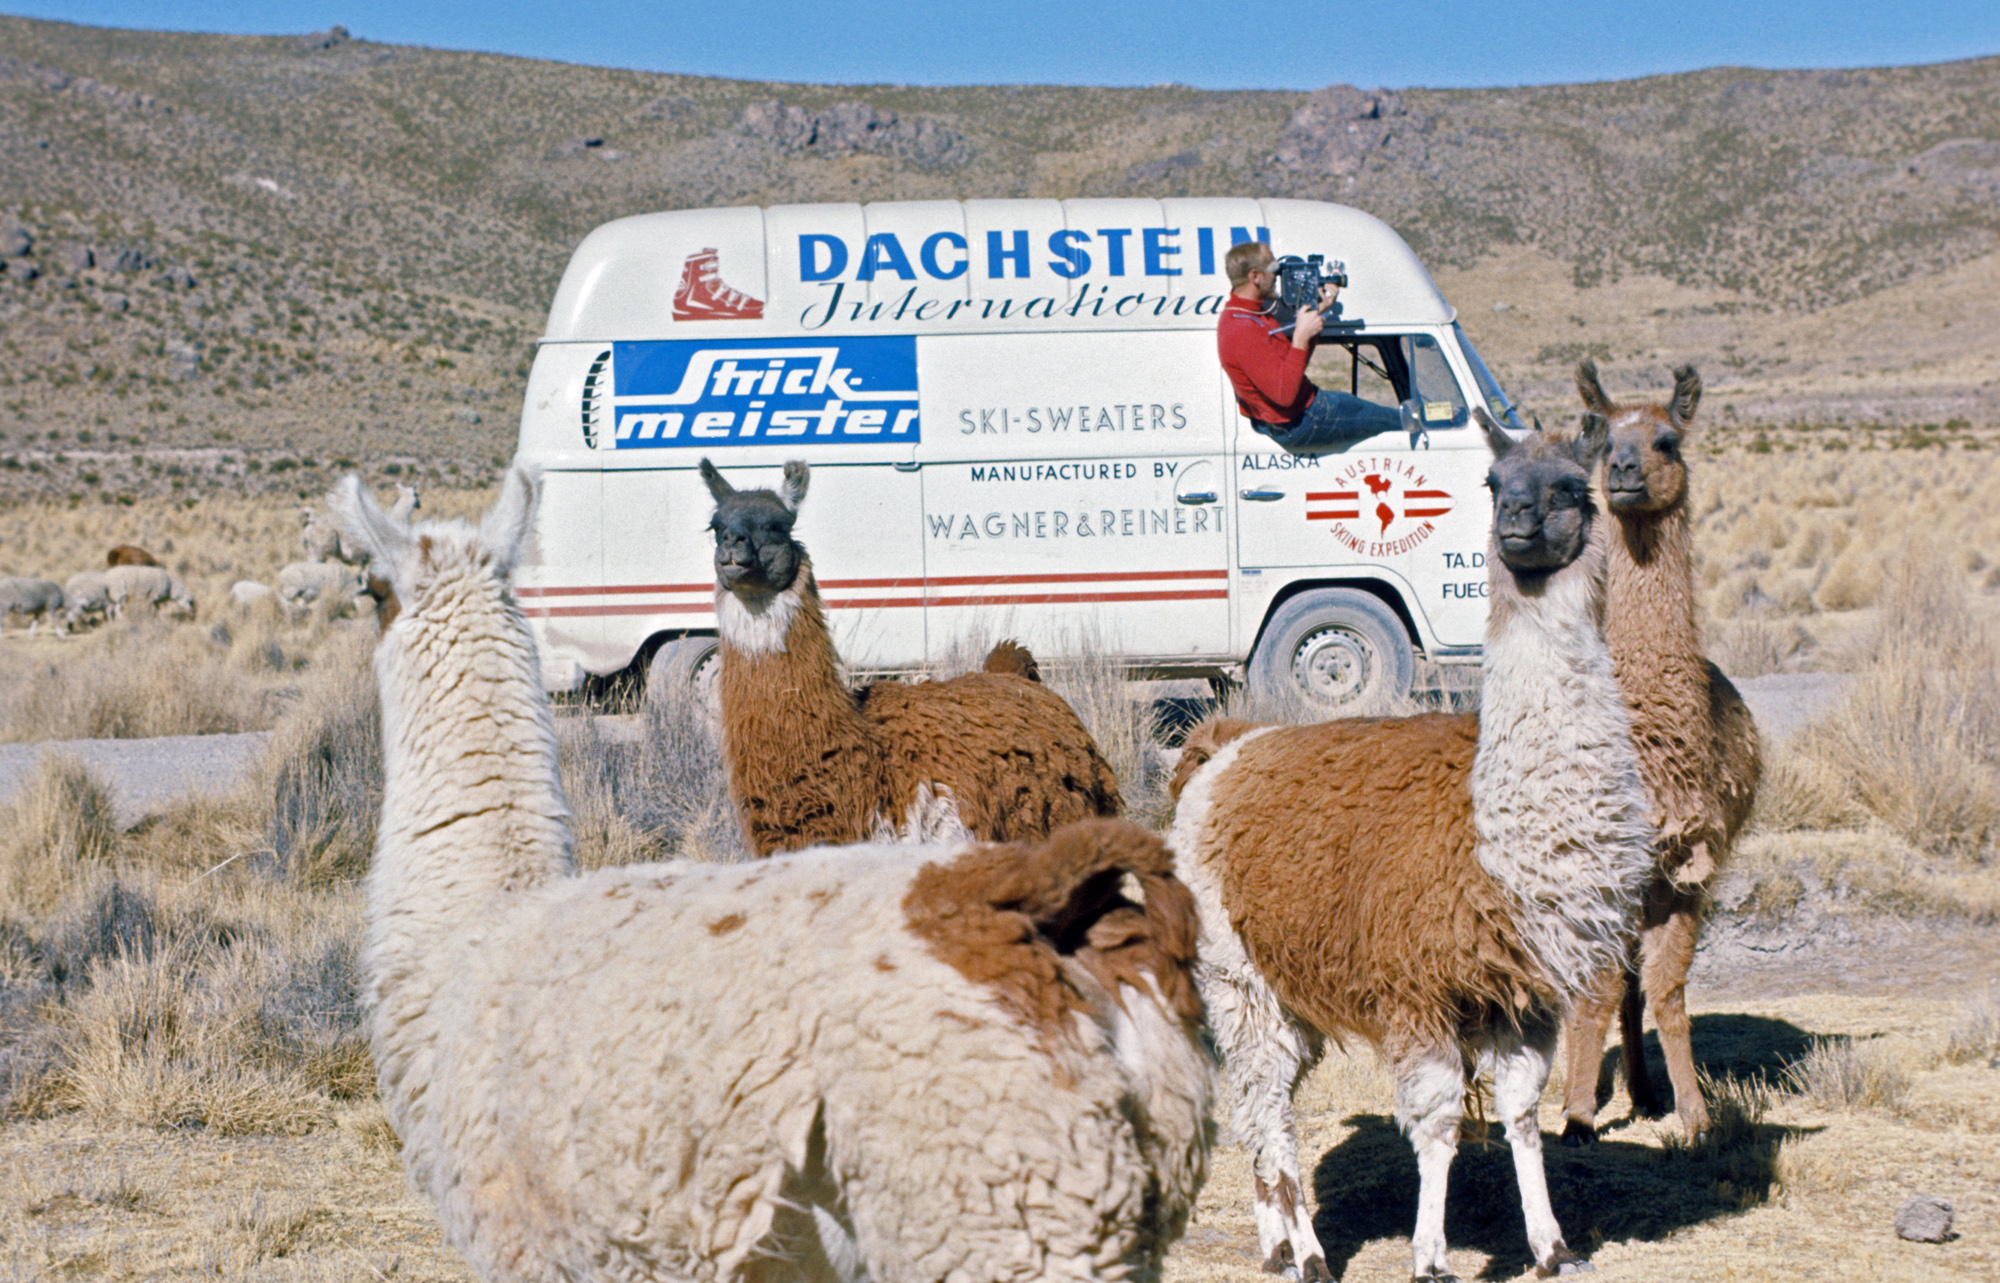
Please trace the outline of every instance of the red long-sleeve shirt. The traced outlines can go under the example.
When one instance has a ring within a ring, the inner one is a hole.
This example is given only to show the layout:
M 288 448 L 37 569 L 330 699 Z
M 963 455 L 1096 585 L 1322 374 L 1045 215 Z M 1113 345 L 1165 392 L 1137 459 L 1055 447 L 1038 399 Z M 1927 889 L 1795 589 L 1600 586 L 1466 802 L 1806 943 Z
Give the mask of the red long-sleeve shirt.
M 1318 390 L 1304 375 L 1310 352 L 1293 347 L 1287 336 L 1275 333 L 1280 322 L 1261 312 L 1262 302 L 1231 296 L 1226 302 L 1218 323 L 1217 338 L 1220 361 L 1235 389 L 1240 410 L 1248 417 L 1263 422 L 1283 425 L 1300 419 Z

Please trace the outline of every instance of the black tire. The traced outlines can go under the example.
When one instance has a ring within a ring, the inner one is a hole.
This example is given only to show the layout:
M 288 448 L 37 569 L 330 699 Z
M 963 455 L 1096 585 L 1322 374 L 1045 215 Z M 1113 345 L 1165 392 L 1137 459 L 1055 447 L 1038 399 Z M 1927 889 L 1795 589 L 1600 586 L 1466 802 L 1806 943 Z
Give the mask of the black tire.
M 1285 602 L 1272 617 L 1249 664 L 1248 683 L 1258 696 L 1283 704 L 1298 700 L 1331 716 L 1348 709 L 1408 695 L 1413 680 L 1415 659 L 1409 635 L 1392 610 L 1374 595 L 1352 588 L 1322 588 L 1305 591 Z
M 671 692 L 692 690 L 701 703 L 712 710 L 719 703 L 714 680 L 719 669 L 719 638 L 712 636 L 691 636 L 665 642 L 656 650 L 648 664 L 646 679 L 646 703 L 656 705 Z

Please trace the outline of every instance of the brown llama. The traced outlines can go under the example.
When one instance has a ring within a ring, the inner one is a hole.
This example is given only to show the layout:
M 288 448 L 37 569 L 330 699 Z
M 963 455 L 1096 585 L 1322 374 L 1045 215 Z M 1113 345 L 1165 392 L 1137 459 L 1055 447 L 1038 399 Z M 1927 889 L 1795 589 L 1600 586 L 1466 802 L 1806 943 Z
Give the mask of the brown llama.
M 157 567 L 161 564 L 145 549 L 130 544 L 120 544 L 107 551 L 106 562 L 107 569 L 122 566 L 142 566 Z
M 1566 1027 L 1565 1144 L 1594 1143 L 1602 1048 L 1613 1010 L 1618 1011 L 1627 1084 L 1635 1113 L 1655 1117 L 1666 1111 L 1645 1065 L 1641 1019 L 1644 1004 L 1652 1007 L 1679 1117 L 1694 1136 L 1705 1134 L 1710 1120 L 1697 1080 L 1684 992 L 1712 882 L 1751 810 L 1760 774 L 1759 738 L 1751 714 L 1729 679 L 1704 656 L 1696 613 L 1685 443 L 1701 398 L 1702 382 L 1692 366 L 1679 367 L 1669 404 L 1614 404 L 1602 389 L 1593 361 L 1580 363 L 1575 381 L 1586 408 L 1610 421 L 1611 447 L 1600 480 L 1607 508 L 1616 520 L 1607 560 L 1606 638 L 1631 718 L 1642 771 L 1664 845 L 1642 902 L 1634 954 L 1575 1005 Z
M 1591 417 L 1575 443 L 1532 434 L 1517 443 L 1479 411 L 1495 460 L 1488 480 L 1494 499 L 1481 713 L 1259 727 L 1236 721 L 1208 722 L 1190 735 L 1173 784 L 1177 805 L 1169 842 L 1201 912 L 1198 980 L 1226 1070 L 1234 1130 L 1253 1150 L 1254 1212 L 1266 1270 L 1309 1283 L 1331 1278 L 1301 1185 L 1291 1093 L 1330 1039 L 1363 1038 L 1379 1050 L 1396 1080 L 1395 1115 L 1417 1154 L 1420 1184 L 1412 1246 L 1416 1279 L 1450 1278 L 1444 1225 L 1447 1177 L 1457 1147 L 1469 1074 L 1491 1072 L 1493 1105 L 1511 1146 L 1530 1247 L 1541 1277 L 1591 1269 L 1565 1242 L 1549 1201 L 1537 1112 L 1566 1004 L 1625 956 L 1639 895 L 1653 868 L 1656 842 L 1625 710 L 1602 634 L 1604 529 L 1591 495 L 1590 474 L 1606 443 L 1603 420 Z
M 845 682 L 806 551 L 791 535 L 810 475 L 804 462 L 787 462 L 782 491 L 734 489 L 705 458 L 700 470 L 718 504 L 713 519 L 721 662 L 717 682 L 730 787 L 751 847 L 758 855 L 872 839 L 1009 841 L 1038 837 L 1073 820 L 1117 814 L 1121 804 L 1115 774 L 1070 706 L 1040 682 L 1033 656 L 1016 644 L 1002 641 L 981 671 L 941 682 L 877 682 L 857 694 Z

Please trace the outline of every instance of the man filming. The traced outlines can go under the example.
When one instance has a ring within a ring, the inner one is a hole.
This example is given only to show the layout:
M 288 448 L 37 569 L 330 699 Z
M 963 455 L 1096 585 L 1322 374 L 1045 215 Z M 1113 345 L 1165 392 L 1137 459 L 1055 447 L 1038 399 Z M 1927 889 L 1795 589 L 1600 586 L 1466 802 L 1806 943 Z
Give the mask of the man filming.
M 1324 325 L 1324 312 L 1333 306 L 1340 286 L 1331 282 L 1322 285 L 1319 310 L 1301 308 L 1288 336 L 1275 312 L 1280 284 L 1271 250 L 1261 241 L 1234 245 L 1225 256 L 1225 269 L 1232 288 L 1217 325 L 1220 360 L 1236 391 L 1239 407 L 1256 429 L 1293 454 L 1318 455 L 1388 430 L 1411 431 L 1413 442 L 1423 429 L 1416 400 L 1405 400 L 1399 408 L 1380 405 L 1352 394 L 1320 389 L 1305 377 L 1306 366 Z

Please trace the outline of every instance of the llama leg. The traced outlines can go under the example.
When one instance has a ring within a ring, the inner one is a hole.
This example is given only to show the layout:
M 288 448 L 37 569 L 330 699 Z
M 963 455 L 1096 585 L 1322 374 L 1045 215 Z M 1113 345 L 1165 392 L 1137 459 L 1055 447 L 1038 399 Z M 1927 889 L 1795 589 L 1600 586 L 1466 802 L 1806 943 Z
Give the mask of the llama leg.
M 1644 995 L 1636 962 L 1634 967 L 1624 973 L 1620 1018 L 1622 1060 L 1634 1116 L 1654 1118 L 1665 1112 L 1652 1079 L 1645 1054 L 1643 1034 Z
M 1675 893 L 1658 925 L 1649 925 L 1642 935 L 1641 987 L 1652 1008 L 1675 1097 L 1676 1111 L 1692 1137 L 1705 1136 L 1711 1123 L 1699 1085 L 1692 1049 L 1690 1019 L 1686 1010 L 1685 987 L 1701 924 L 1702 900 L 1699 891 Z
M 1593 991 L 1577 999 L 1568 1014 L 1564 1030 L 1565 1080 L 1563 1144 L 1570 1146 L 1594 1144 L 1597 1138 L 1595 1126 L 1604 1042 L 1624 981 L 1623 968 L 1603 977 Z
M 1220 969 L 1198 968 L 1201 989 L 1224 1064 L 1234 1130 L 1239 1141 L 1253 1147 L 1254 1213 L 1265 1270 L 1299 1283 L 1331 1283 L 1324 1252 L 1313 1229 L 1299 1171 L 1297 1134 L 1291 1097 L 1298 1081 L 1318 1059 L 1324 1044 L 1285 1016 L 1264 982 L 1253 974 L 1224 975 Z
M 1410 1047 L 1404 1054 L 1391 1056 L 1396 1080 L 1396 1113 L 1398 1122 L 1416 1152 L 1420 1179 L 1419 1200 L 1413 1236 L 1413 1280 L 1444 1280 L 1453 1278 L 1448 1262 L 1444 1223 L 1449 1171 L 1457 1146 L 1464 1101 L 1464 1069 L 1457 1047 Z
M 1553 1023 L 1539 1026 L 1529 1023 L 1521 1036 L 1507 1030 L 1496 1035 L 1488 1053 L 1494 1085 L 1494 1102 L 1512 1152 L 1529 1244 L 1537 1263 L 1538 1278 L 1592 1271 L 1592 1265 L 1566 1247 L 1548 1195 L 1537 1108 L 1548 1077 L 1556 1042 Z

